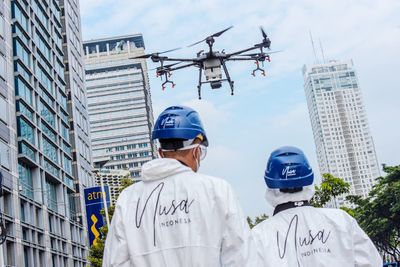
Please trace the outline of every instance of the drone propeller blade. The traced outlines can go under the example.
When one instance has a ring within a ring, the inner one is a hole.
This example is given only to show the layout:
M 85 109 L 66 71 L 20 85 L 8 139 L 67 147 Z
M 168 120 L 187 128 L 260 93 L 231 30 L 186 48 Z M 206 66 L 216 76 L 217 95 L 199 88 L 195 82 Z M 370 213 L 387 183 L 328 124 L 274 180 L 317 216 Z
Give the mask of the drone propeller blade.
M 214 37 L 218 37 L 224 33 L 225 32 L 234 27 L 232 26 L 229 27 L 223 30 L 213 34 L 207 37 L 200 41 L 194 43 L 188 46 L 189 47 L 191 47 L 200 43 L 206 40 L 208 39 L 206 38 Z
M 223 30 L 213 34 L 213 35 L 210 36 L 213 37 L 218 37 L 224 33 L 225 32 L 231 29 L 232 27 L 233 29 L 233 26 L 229 26 L 229 27 Z
M 149 58 L 153 55 L 151 54 L 147 54 L 143 55 L 134 57 L 129 58 L 131 59 L 136 59 Z
M 176 48 L 164 51 L 157 53 L 155 54 L 162 54 L 174 51 L 181 49 L 181 47 L 177 47 L 179 48 Z
M 248 54 L 240 54 L 236 56 L 260 56 L 263 54 L 259 53 L 250 53 Z M 275 53 L 283 52 L 283 50 L 279 50 L 277 51 L 267 52 L 263 52 L 264 55 L 267 55 Z
M 263 27 L 261 25 L 260 28 L 263 38 L 266 39 L 267 37 L 267 35 Z

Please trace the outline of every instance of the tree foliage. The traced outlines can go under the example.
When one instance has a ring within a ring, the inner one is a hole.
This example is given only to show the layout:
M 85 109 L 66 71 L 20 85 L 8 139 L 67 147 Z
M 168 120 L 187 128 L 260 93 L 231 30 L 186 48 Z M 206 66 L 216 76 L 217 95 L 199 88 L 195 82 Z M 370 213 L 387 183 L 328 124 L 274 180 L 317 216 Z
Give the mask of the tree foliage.
M 262 215 L 255 217 L 254 222 L 248 215 L 247 220 L 247 222 L 249 226 L 251 229 L 258 224 L 267 219 L 268 219 L 268 216 L 266 214 L 262 214 Z
M 105 245 L 105 241 L 108 233 L 108 229 L 107 225 L 102 226 L 99 231 L 100 233 L 100 238 L 97 239 L 97 243 L 93 245 L 90 247 L 88 259 L 91 264 L 90 266 L 97 267 L 102 267 L 102 262 L 104 251 Z M 121 179 L 121 187 L 119 188 L 119 192 L 121 192 L 126 188 L 134 183 L 135 182 L 131 179 L 127 177 Z M 108 206 L 108 211 L 109 217 L 111 222 L 113 214 L 114 214 L 115 207 L 114 205 L 109 207 Z M 101 209 L 101 213 L 105 218 L 105 213 L 104 208 L 102 211 Z
M 344 181 L 343 179 L 335 177 L 328 173 L 326 173 L 321 176 L 323 176 L 321 184 L 319 186 L 315 186 L 315 194 L 311 200 L 311 204 L 315 207 L 322 207 L 326 204 L 333 198 L 333 199 L 336 204 L 336 198 L 341 195 L 349 192 L 350 188 L 350 184 Z
M 370 192 L 367 198 L 363 198 L 359 196 L 349 196 L 347 199 L 358 206 L 354 210 L 356 218 L 361 227 L 368 235 L 378 248 L 381 251 L 388 255 L 392 256 L 396 261 L 400 261 L 400 166 L 388 167 L 384 166 L 384 170 L 387 176 L 378 178 L 378 182 Z

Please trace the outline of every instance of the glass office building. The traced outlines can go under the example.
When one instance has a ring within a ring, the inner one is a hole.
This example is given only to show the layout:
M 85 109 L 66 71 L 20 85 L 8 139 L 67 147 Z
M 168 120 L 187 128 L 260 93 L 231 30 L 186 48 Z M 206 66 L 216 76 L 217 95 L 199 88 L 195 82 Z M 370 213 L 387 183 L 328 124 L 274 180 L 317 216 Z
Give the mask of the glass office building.
M 85 266 L 88 247 L 87 236 L 83 218 L 84 212 L 80 195 L 82 186 L 91 185 L 91 152 L 82 152 L 76 141 L 79 136 L 90 146 L 88 131 L 84 132 L 84 126 L 76 124 L 75 104 L 71 90 L 71 78 L 77 81 L 83 92 L 83 67 L 80 43 L 74 39 L 76 47 L 71 48 L 72 39 L 80 38 L 79 11 L 78 0 L 64 1 L 15 0 L 0 2 L 1 24 L 1 41 L 6 41 L 5 54 L 0 50 L 6 62 L 5 79 L 0 78 L 0 86 L 5 85 L 7 91 L 1 90 L 1 107 L 5 106 L 8 113 L 5 121 L 1 118 L 8 128 L 9 140 L 0 134 L 1 143 L 8 144 L 8 169 L 3 163 L 3 147 L 1 161 L 1 171 L 6 174 L 2 207 L 7 229 L 7 239 L 3 246 L 4 258 L 6 266 Z M 78 36 L 72 37 L 65 27 L 77 22 L 74 29 Z M 72 52 L 76 56 L 75 60 L 81 67 L 79 78 L 79 67 L 72 69 Z M 78 174 L 81 167 L 87 172 L 82 175 Z M 85 110 L 85 105 L 81 105 L 78 110 Z M 83 158 L 77 155 L 83 153 Z M 82 126 L 83 130 L 77 130 Z
M 150 136 L 153 125 L 153 119 L 152 108 L 146 61 L 142 59 L 130 59 L 133 57 L 144 54 L 144 42 L 141 34 L 136 34 L 86 41 L 84 42 L 86 83 L 89 111 L 90 128 L 94 162 L 108 161 L 104 168 L 111 170 L 129 170 L 132 178 L 139 178 L 141 165 L 155 157 L 155 148 Z

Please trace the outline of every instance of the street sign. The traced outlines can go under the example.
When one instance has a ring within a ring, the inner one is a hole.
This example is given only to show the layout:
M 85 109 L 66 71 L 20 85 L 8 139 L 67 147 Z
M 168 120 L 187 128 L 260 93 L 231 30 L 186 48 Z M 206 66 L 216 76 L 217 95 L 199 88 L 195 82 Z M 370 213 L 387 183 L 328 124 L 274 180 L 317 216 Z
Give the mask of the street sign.
M 106 202 L 108 207 L 110 206 L 110 194 L 108 186 L 104 186 L 104 192 L 102 192 L 101 186 L 96 186 L 98 187 L 93 187 L 84 189 L 84 194 L 86 206 L 86 215 L 88 228 L 89 238 L 89 245 L 91 246 L 97 243 L 97 238 L 100 238 L 100 233 L 99 229 L 105 224 L 103 217 L 100 212 L 104 207 L 104 202 Z

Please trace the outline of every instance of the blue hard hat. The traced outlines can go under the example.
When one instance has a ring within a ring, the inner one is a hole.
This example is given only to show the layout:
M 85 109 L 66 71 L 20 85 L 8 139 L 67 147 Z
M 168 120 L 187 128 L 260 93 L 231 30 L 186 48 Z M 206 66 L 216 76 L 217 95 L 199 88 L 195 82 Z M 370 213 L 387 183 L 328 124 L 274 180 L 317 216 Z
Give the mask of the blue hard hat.
M 270 155 L 264 177 L 266 183 L 269 188 L 276 189 L 283 189 L 298 188 L 312 184 L 314 176 L 312 169 L 308 162 L 306 157 L 302 151 L 295 147 L 285 146 L 275 150 Z
M 203 145 L 208 146 L 208 140 L 204 129 L 199 116 L 197 112 L 189 107 L 181 106 L 171 106 L 163 111 L 158 118 L 155 124 L 154 129 L 152 135 L 152 140 L 157 139 L 163 140 L 174 139 L 186 140 L 193 139 L 197 137 L 201 139 Z

